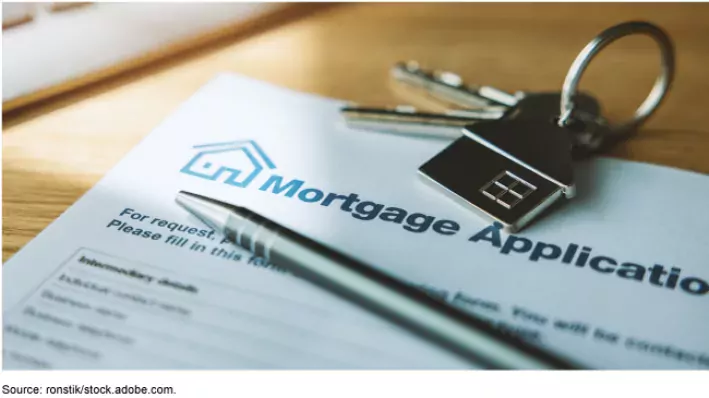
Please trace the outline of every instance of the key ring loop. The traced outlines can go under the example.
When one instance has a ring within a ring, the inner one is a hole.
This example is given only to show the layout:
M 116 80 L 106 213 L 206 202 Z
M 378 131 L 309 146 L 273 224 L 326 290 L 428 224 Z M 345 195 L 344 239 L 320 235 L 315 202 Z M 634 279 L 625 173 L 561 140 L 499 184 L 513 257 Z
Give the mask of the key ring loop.
M 649 95 L 637 109 L 632 119 L 618 126 L 612 128 L 613 132 L 629 133 L 646 121 L 657 108 L 669 90 L 674 76 L 675 64 L 674 46 L 668 35 L 660 28 L 648 22 L 634 21 L 620 24 L 607 29 L 602 32 L 586 45 L 571 65 L 564 82 L 561 94 L 561 102 L 560 107 L 561 113 L 558 123 L 562 127 L 568 125 L 571 121 L 574 109 L 573 99 L 577 93 L 578 85 L 583 73 L 591 61 L 603 48 L 622 37 L 634 34 L 643 34 L 651 37 L 658 43 L 661 54 L 661 70 Z

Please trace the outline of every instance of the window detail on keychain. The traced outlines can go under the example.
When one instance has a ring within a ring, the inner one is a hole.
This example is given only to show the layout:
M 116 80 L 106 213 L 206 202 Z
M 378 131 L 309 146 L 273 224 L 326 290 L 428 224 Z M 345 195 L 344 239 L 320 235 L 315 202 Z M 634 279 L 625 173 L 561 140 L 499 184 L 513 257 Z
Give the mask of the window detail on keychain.
M 508 171 L 506 171 L 496 176 L 493 180 L 484 186 L 480 191 L 486 196 L 501 205 L 509 209 L 513 207 L 537 188 Z

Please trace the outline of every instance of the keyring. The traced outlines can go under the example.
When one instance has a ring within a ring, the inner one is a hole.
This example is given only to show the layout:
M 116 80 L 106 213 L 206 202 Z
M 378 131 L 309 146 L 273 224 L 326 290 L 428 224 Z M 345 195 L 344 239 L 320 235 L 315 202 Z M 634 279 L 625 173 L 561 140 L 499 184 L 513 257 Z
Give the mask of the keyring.
M 632 131 L 645 121 L 657 108 L 669 90 L 674 76 L 675 62 L 674 47 L 668 35 L 660 28 L 648 22 L 635 21 L 623 23 L 607 29 L 602 32 L 586 45 L 576 58 L 570 68 L 564 82 L 561 94 L 560 115 L 558 123 L 562 127 L 568 125 L 571 121 L 574 109 L 573 99 L 577 92 L 579 82 L 585 70 L 595 55 L 608 45 L 620 38 L 634 34 L 643 34 L 652 37 L 659 46 L 661 54 L 661 71 L 649 95 L 637 109 L 632 120 L 611 128 L 614 133 L 628 133 Z

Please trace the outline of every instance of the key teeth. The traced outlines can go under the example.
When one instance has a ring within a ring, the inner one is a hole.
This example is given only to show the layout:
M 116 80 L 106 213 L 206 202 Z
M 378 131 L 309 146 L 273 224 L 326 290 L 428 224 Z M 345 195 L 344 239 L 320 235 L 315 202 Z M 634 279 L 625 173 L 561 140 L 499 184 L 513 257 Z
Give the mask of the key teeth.
M 390 70 L 390 74 L 392 78 L 399 79 L 405 79 L 407 74 L 412 74 L 416 75 L 422 73 L 422 69 L 417 61 L 402 61 L 395 63 L 393 67 Z

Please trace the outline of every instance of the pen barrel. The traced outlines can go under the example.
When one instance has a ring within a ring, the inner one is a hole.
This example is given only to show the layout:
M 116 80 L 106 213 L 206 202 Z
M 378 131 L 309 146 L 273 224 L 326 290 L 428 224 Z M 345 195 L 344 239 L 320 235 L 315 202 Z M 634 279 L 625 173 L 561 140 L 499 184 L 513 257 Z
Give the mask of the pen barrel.
M 440 345 L 477 366 L 501 369 L 571 369 L 576 367 L 561 359 L 511 336 L 503 334 L 488 324 L 426 294 L 418 289 L 355 259 L 314 241 L 246 209 L 237 208 L 236 213 L 229 217 L 225 231 L 228 238 L 240 246 L 304 279 L 416 332 L 421 336 Z

